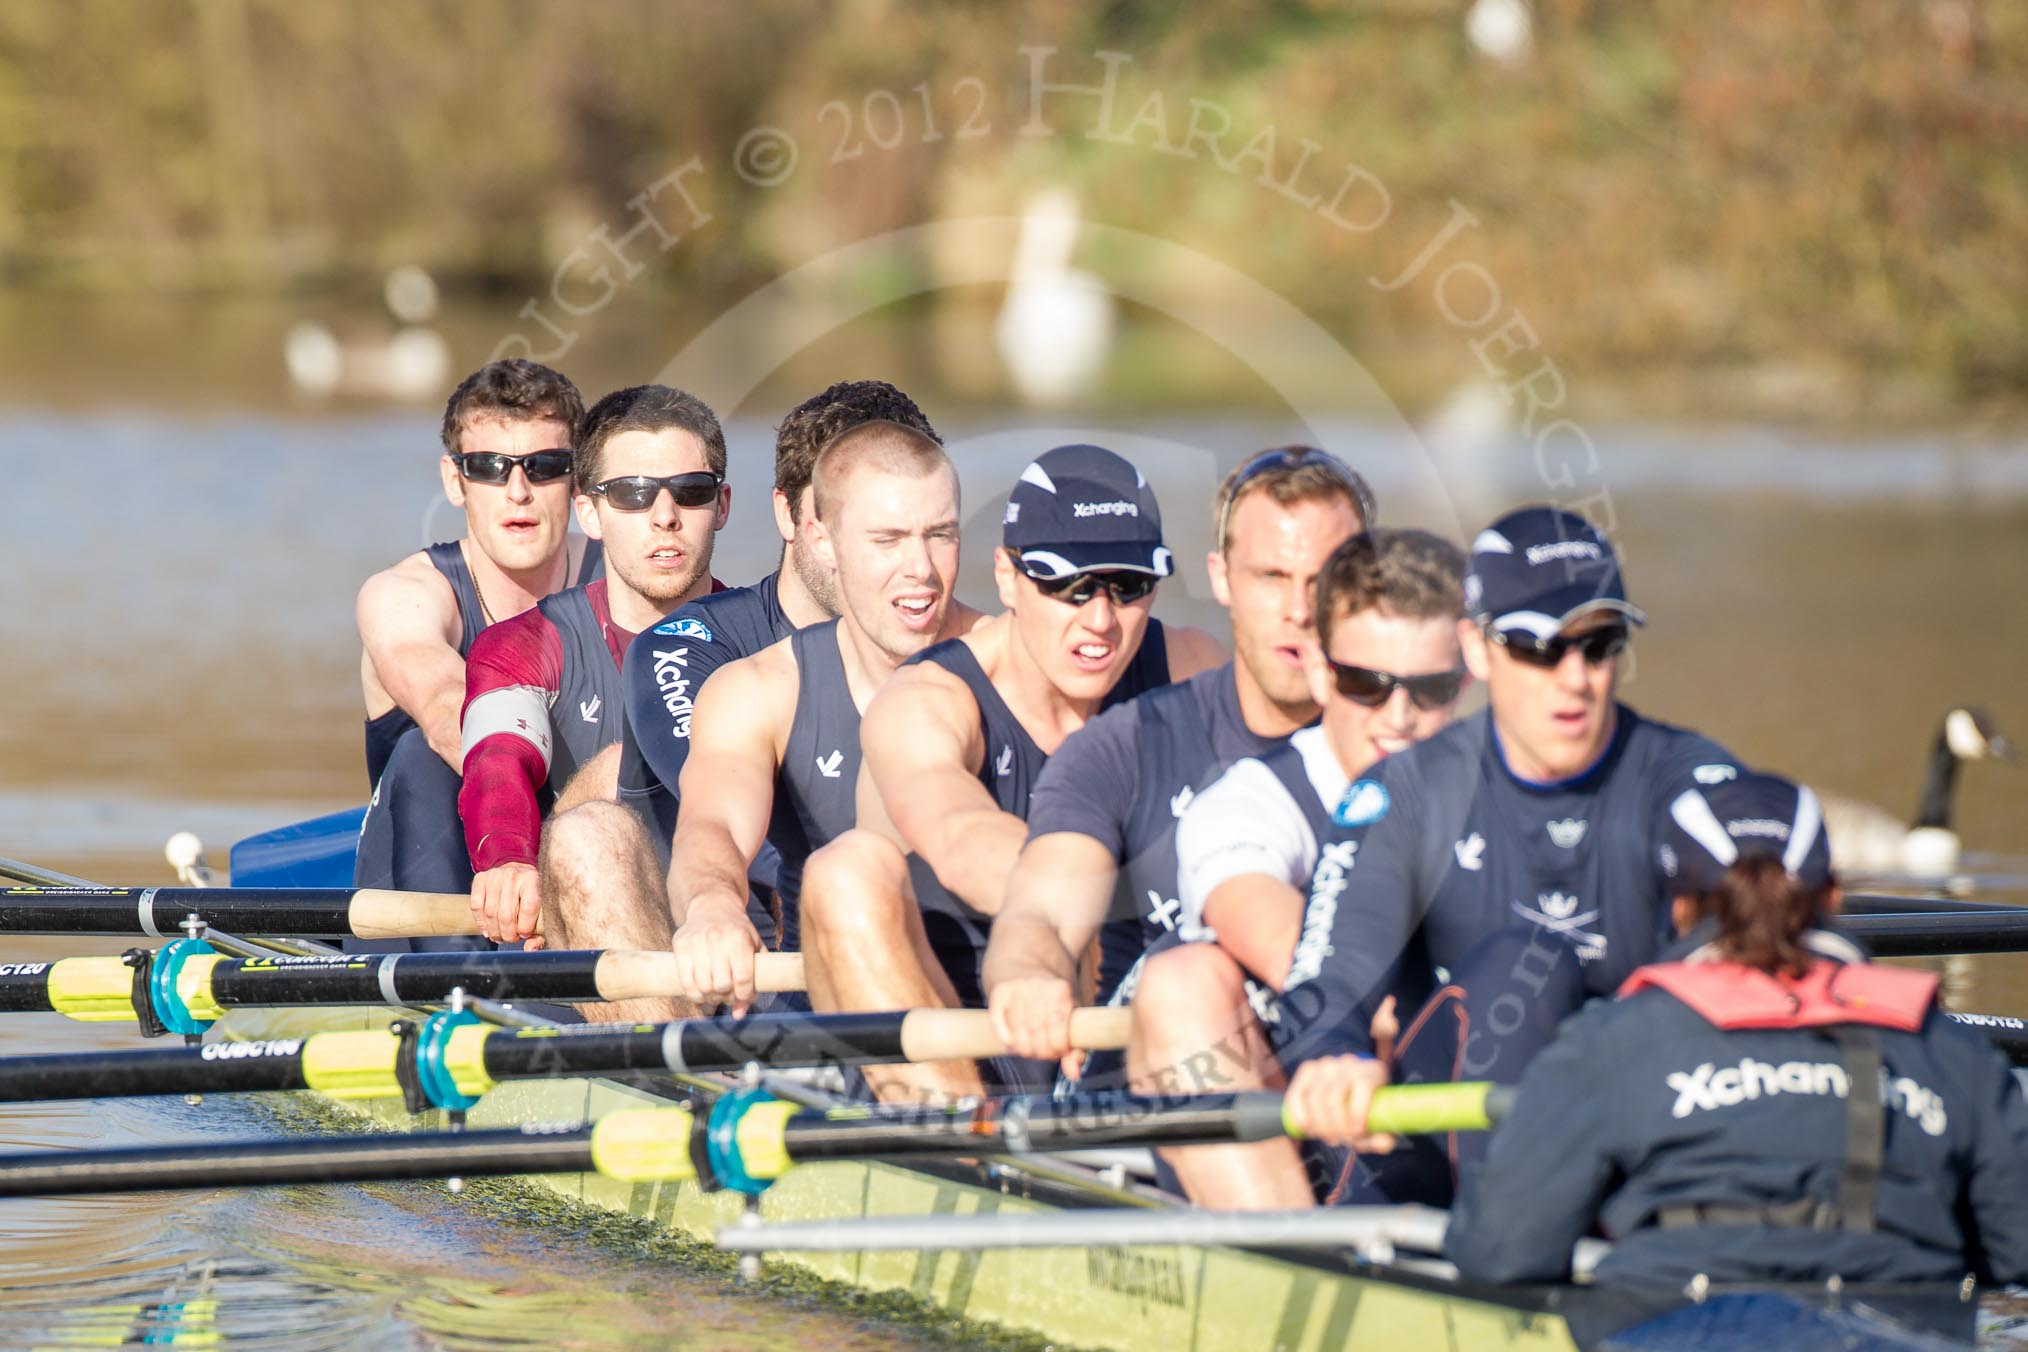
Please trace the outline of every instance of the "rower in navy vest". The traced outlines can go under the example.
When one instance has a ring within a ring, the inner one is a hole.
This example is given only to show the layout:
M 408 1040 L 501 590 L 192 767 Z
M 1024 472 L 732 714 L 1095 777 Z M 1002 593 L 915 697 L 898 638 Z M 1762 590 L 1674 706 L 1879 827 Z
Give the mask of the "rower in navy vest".
M 755 655 L 720 667 L 698 700 L 668 879 L 666 908 L 627 903 L 612 892 L 580 887 L 546 890 L 544 935 L 573 947 L 670 947 L 676 955 L 682 1000 L 633 1000 L 600 1007 L 599 1018 L 665 1020 L 725 1002 L 742 1013 L 754 999 L 754 959 L 770 938 L 751 916 L 746 879 L 764 839 L 780 852 L 781 947 L 796 949 L 803 864 L 809 853 L 853 825 L 860 758 L 860 711 L 903 660 L 942 638 L 964 632 L 981 618 L 951 595 L 957 572 L 960 515 L 957 474 L 939 443 L 917 428 L 878 420 L 850 428 L 822 450 L 814 466 L 810 545 L 835 585 L 839 619 L 802 629 Z
M 1380 529 L 1353 537 L 1334 550 L 1317 577 L 1314 611 L 1320 641 L 1305 665 L 1309 688 L 1322 710 L 1320 726 L 1304 729 L 1258 758 L 1240 761 L 1193 801 L 1177 828 L 1178 880 L 1184 942 L 1165 945 L 1149 955 L 1134 997 L 1130 1064 L 1136 1089 L 1157 1095 L 1279 1087 L 1286 1081 L 1261 1026 L 1279 1012 L 1270 995 L 1296 947 L 1309 879 L 1332 829 L 1331 810 L 1357 778 L 1447 726 L 1467 685 L 1457 633 L 1463 606 L 1464 555 L 1455 545 L 1424 531 Z M 1180 1187 L 1203 1205 L 1225 1208 L 1309 1205 L 1310 1191 L 1294 1146 L 1277 1140 L 1260 1145 L 1190 1147 L 1161 1152 Z
M 1370 526 L 1374 501 L 1365 480 L 1326 451 L 1290 446 L 1248 457 L 1226 477 L 1214 502 L 1215 547 L 1207 561 L 1214 595 L 1230 612 L 1235 660 L 1182 682 L 1158 688 L 1104 713 L 1067 738 L 1038 780 L 1028 816 L 1028 838 L 1013 869 L 986 955 L 983 980 L 1000 1039 L 1021 1056 L 1054 1060 L 1067 1055 L 1070 1011 L 1079 1003 L 1079 965 L 1095 937 L 1099 946 L 1098 1000 L 1130 1000 L 1133 974 L 1146 950 L 1178 924 L 1175 827 L 1192 800 L 1235 761 L 1263 753 L 1319 715 L 1304 668 L 1304 652 L 1316 642 L 1313 603 L 1318 572 L 1339 543 Z M 1118 1056 L 1099 1058 L 1082 1080 L 1091 1087 L 1124 1067 Z
M 547 808 L 614 794 L 621 709 L 620 660 L 636 633 L 664 619 L 672 610 L 717 586 L 709 571 L 714 539 L 729 510 L 723 434 L 715 414 L 693 395 L 652 384 L 610 393 L 587 411 L 577 430 L 574 449 L 575 510 L 582 528 L 604 543 L 608 578 L 546 599 L 537 609 L 482 633 L 467 665 L 467 697 L 462 719 L 464 784 L 458 801 L 473 865 L 472 907 L 482 934 L 497 941 L 529 940 L 537 933 L 540 898 L 536 865 L 541 820 Z
M 1272 1029 L 1281 1063 L 1292 1068 L 1289 1105 L 1312 1139 L 1348 1147 L 1356 1136 L 1352 1104 L 1388 1078 L 1387 1068 L 1371 1060 L 1373 1012 L 1391 992 L 1405 1013 L 1393 1078 L 1516 1081 L 1566 1016 L 1589 996 L 1607 996 L 1654 954 L 1668 932 L 1671 885 L 1655 860 L 1671 805 L 1685 789 L 1727 781 L 1740 771 L 1731 754 L 1701 735 L 1646 719 L 1615 699 L 1619 658 L 1643 614 L 1629 602 L 1612 545 L 1581 517 L 1534 506 L 1502 516 L 1473 540 L 1460 638 L 1467 666 L 1487 685 L 1490 708 L 1382 765 L 1349 787 L 1335 805 L 1281 985 L 1281 1018 Z M 1381 1164 L 1342 1155 L 1327 1193 L 1335 1200 L 1449 1200 L 1454 1170 L 1483 1152 L 1484 1133 L 1461 1133 L 1447 1142 L 1422 1138 Z
M 777 569 L 757 584 L 716 592 L 685 605 L 630 645 L 623 667 L 627 714 L 619 771 L 618 798 L 641 818 L 660 865 L 665 868 L 678 814 L 677 786 L 689 749 L 695 702 L 706 678 L 718 668 L 767 648 L 797 630 L 838 616 L 834 582 L 815 545 L 811 484 L 817 453 L 840 433 L 866 422 L 887 421 L 910 427 L 940 442 L 932 425 L 910 396 L 885 381 L 864 380 L 835 383 L 790 411 L 776 431 L 772 508 L 784 549 Z M 552 832 L 559 850 L 572 848 L 563 823 L 555 821 Z M 609 854 L 619 843 L 608 834 L 589 845 Z
M 596 577 L 602 556 L 598 542 L 567 535 L 571 431 L 583 411 L 579 394 L 566 376 L 533 362 L 517 359 L 491 363 L 464 379 L 447 401 L 441 428 L 440 474 L 446 496 L 466 516 L 466 537 L 429 546 L 370 578 L 358 593 L 357 614 L 363 649 L 361 672 L 366 704 L 365 753 L 373 795 L 359 841 L 354 878 L 356 885 L 443 892 L 466 892 L 473 879 L 457 813 L 459 747 L 458 712 L 464 696 L 465 659 L 484 626 L 520 614 L 543 597 Z M 353 944 L 378 951 L 486 946 L 484 940 L 422 940 Z
M 1153 492 L 1134 466 L 1102 447 L 1067 446 L 1050 450 L 1025 469 L 1010 495 L 994 577 L 1006 612 L 911 659 L 865 711 L 857 827 L 812 856 L 805 875 L 802 920 L 811 1001 L 820 1012 L 984 1004 L 978 974 L 988 933 L 1025 834 L 1030 795 L 1048 754 L 1106 704 L 1222 663 L 1220 646 L 1199 630 L 1163 627 L 1149 616 L 1156 584 L 1173 571 Z M 868 1068 L 867 1079 L 883 1097 L 977 1093 L 982 1082 L 970 1062 Z
M 1840 900 L 1815 794 L 1780 778 L 1745 772 L 1682 790 L 1670 803 L 1654 866 L 1670 881 L 1674 929 L 1684 937 L 1665 961 L 1632 970 L 1615 998 L 1574 1017 L 1529 1068 L 1483 1163 L 1467 1172 L 1445 1245 L 1464 1276 L 1503 1282 L 1566 1281 L 1574 1241 L 1599 1229 L 1614 1243 L 1595 1278 L 1639 1319 L 1643 1297 L 1670 1306 L 1690 1284 L 1789 1281 L 2009 1283 L 2028 1279 L 2028 1106 L 2005 1056 L 1975 1030 L 1955 1024 L 1938 1009 L 1934 973 L 1871 965 L 1851 941 L 1828 931 Z

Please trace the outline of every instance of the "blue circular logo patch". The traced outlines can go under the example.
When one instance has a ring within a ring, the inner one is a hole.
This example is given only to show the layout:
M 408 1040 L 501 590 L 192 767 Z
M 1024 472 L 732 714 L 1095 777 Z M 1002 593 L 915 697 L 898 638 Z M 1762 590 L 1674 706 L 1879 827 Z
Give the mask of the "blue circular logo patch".
M 702 621 L 689 617 L 680 617 L 655 627 L 653 632 L 660 635 L 690 637 L 705 642 L 710 642 L 714 640 L 713 632 Z
M 1352 828 L 1362 827 L 1377 822 L 1386 816 L 1391 806 L 1391 799 L 1386 789 L 1379 781 L 1362 779 L 1349 786 L 1332 813 L 1332 819 L 1339 827 Z

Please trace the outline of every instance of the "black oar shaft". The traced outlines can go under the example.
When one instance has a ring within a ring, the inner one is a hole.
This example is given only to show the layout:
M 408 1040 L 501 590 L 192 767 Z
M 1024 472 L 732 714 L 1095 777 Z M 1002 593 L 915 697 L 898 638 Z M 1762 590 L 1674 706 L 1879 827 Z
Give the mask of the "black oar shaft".
M 10 889 L 0 892 L 0 932 L 87 933 L 179 938 L 185 918 L 194 913 L 213 927 L 236 933 L 339 937 L 351 935 L 350 908 L 355 889 L 203 888 L 96 888 L 88 889 Z
M 595 978 L 600 952 L 566 950 L 558 951 L 438 953 L 226 960 L 211 971 L 212 998 L 224 1006 L 336 1003 L 434 1004 L 448 999 L 451 990 L 462 988 L 469 996 L 496 1000 L 579 1001 L 599 998 Z
M 1060 1101 L 1042 1097 L 989 1100 L 978 1107 L 954 1111 L 883 1109 L 870 1118 L 800 1114 L 784 1124 L 784 1147 L 796 1161 L 846 1157 L 961 1154 L 970 1151 L 1031 1150 L 1263 1140 L 1283 1136 L 1283 1097 L 1275 1092 L 1197 1095 L 1181 1100 L 1104 1093 Z
M 585 1171 L 592 1167 L 591 1127 L 550 1131 L 493 1130 L 424 1135 L 384 1135 L 262 1143 L 50 1153 L 0 1159 L 0 1196 L 17 1196 L 381 1180 Z
M 303 1071 L 300 1039 L 269 1042 L 211 1044 L 203 1047 L 151 1048 L 63 1055 L 0 1058 L 0 1102 L 15 1102 L 172 1094 L 295 1090 L 307 1087 Z
M 191 915 L 213 928 L 238 934 L 381 938 L 417 935 L 454 935 L 475 933 L 467 898 L 456 894 L 409 893 L 365 888 L 309 889 L 275 888 L 21 888 L 0 889 L 0 932 L 87 933 L 177 938 Z
M 1959 898 L 1891 896 L 1847 893 L 1842 899 L 1841 908 L 1844 915 L 1897 914 L 1924 914 L 1931 915 L 1954 914 L 1983 915 L 2001 914 L 2021 908 L 2008 903 L 1968 900 Z
M 54 966 L 54 962 L 0 963 L 0 1012 L 23 1012 L 46 1011 L 52 1008 L 48 989 L 49 975 Z
M 198 994 L 223 1007 L 328 1004 L 385 1004 L 399 1006 L 445 1002 L 459 988 L 471 997 L 498 1000 L 574 1002 L 601 999 L 597 978 L 601 952 L 561 950 L 218 959 L 206 967 Z M 59 959 L 53 962 L 0 964 L 0 1012 L 57 1011 L 88 1019 L 131 1018 L 133 971 L 112 957 Z
M 455 1035 L 479 1040 L 468 1052 L 446 1051 L 447 1060 L 465 1080 L 484 1081 L 613 1074 L 649 1070 L 733 1070 L 755 1061 L 778 1066 L 855 1065 L 903 1060 L 904 1026 L 909 1014 L 891 1012 L 831 1015 L 764 1014 L 738 1019 L 701 1019 L 666 1025 L 588 1025 L 517 1030 L 468 1028 Z M 395 1097 L 401 1093 L 397 1034 L 372 1028 L 273 1041 L 0 1058 L 0 1103 L 136 1095 L 241 1092 L 311 1088 L 348 1098 Z
M 2028 1066 L 2028 1021 L 2016 1017 L 1968 1013 L 1949 1013 L 1947 1017 L 1976 1031 L 2005 1053 L 2016 1066 Z
M 1281 1095 L 1259 1092 L 1161 1100 L 1113 1094 L 1065 1100 L 1037 1097 L 990 1100 L 962 1109 L 897 1109 L 872 1105 L 821 1112 L 741 1091 L 719 1099 L 708 1120 L 676 1107 L 621 1109 L 592 1126 L 291 1141 L 225 1142 L 199 1146 L 0 1156 L 0 1196 L 592 1170 L 619 1181 L 679 1181 L 704 1176 L 726 1187 L 755 1195 L 798 1162 L 826 1159 L 1000 1153 L 1129 1143 L 1205 1143 L 1258 1140 L 1292 1132 Z M 1414 1133 L 1483 1129 L 1507 1111 L 1508 1090 L 1465 1083 L 1389 1087 L 1375 1094 L 1369 1120 L 1379 1132 Z
M 1849 914 L 1841 917 L 1837 927 L 1861 939 L 1878 956 L 1891 957 L 2028 952 L 2028 908 L 2005 908 L 1968 912 L 1916 912 Z
M 690 1020 L 681 1025 L 671 1059 L 674 1067 L 693 1071 L 735 1070 L 749 1063 L 791 1066 L 881 1064 L 905 1059 L 903 1032 L 906 1014 L 878 1013 L 752 1015 L 743 1019 Z

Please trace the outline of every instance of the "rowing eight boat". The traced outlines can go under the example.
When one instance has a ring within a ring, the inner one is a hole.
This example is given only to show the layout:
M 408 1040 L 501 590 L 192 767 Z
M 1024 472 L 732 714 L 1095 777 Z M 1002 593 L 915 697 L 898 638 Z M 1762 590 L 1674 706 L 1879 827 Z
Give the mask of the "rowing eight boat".
M 1057 1345 L 1128 1348 L 1574 1347 L 1597 1298 L 1581 1287 L 1490 1287 L 1463 1282 L 1432 1254 L 1440 1239 L 1443 1214 L 1405 1207 L 1363 1217 L 1326 1211 L 1291 1220 L 1212 1217 L 1127 1180 L 1122 1161 L 1023 1156 L 942 1163 L 829 1160 L 795 1167 L 751 1204 L 734 1192 L 703 1193 L 694 1182 L 626 1183 L 591 1173 L 527 1177 L 525 1185 L 651 1223 L 676 1235 L 780 1254 L 815 1277 L 867 1290 L 902 1293 L 948 1316 L 1046 1338 Z M 474 1128 L 598 1120 L 617 1110 L 722 1096 L 738 1086 L 730 1077 L 655 1073 L 631 1078 L 511 1081 L 494 1087 L 468 1114 Z M 314 1007 L 225 1009 L 212 1036 L 240 1043 L 304 1038 L 323 1032 L 380 1028 L 407 1012 L 385 1007 Z M 1714 1345 L 1711 1321 L 1732 1317 L 1728 1301 L 1747 1300 L 1757 1321 L 1793 1315 L 1821 1324 L 1827 1293 L 1813 1289 L 1729 1297 L 1669 1318 L 1705 1319 L 1698 1329 L 1669 1331 L 1667 1344 L 1636 1333 L 1609 1344 L 1627 1348 Z M 396 1130 L 442 1127 L 442 1112 L 411 1115 L 400 1094 L 331 1105 Z M 1840 1347 L 1888 1349 L 1938 1345 L 1846 1314 Z M 773 1077 L 767 1085 L 785 1096 L 828 1106 L 841 1101 L 823 1090 Z
M 819 1278 L 871 1291 L 903 1293 L 949 1316 L 1041 1336 L 1058 1345 L 1173 1351 L 1182 1348 L 1495 1347 L 1560 1350 L 1577 1346 L 1567 1315 L 1582 1317 L 1586 1293 L 1574 1287 L 1491 1287 L 1460 1281 L 1446 1263 L 1410 1250 L 1433 1250 L 1441 1213 L 1376 1226 L 1358 1248 L 1285 1239 L 1275 1243 L 1157 1243 L 1130 1212 L 1142 1212 L 1163 1234 L 1179 1231 L 1201 1215 L 1127 1178 L 1119 1162 L 1028 1156 L 935 1164 L 832 1160 L 796 1167 L 750 1204 L 732 1192 L 703 1193 L 695 1183 L 624 1183 L 589 1173 L 529 1178 L 527 1184 L 698 1240 L 748 1228 L 788 1237 L 785 1225 L 829 1231 L 833 1248 L 799 1242 L 789 1260 Z M 506 1127 L 541 1121 L 594 1121 L 616 1110 L 729 1093 L 738 1082 L 724 1076 L 643 1075 L 626 1084 L 612 1079 L 520 1081 L 499 1085 L 470 1111 L 469 1125 Z M 216 1030 L 225 1039 L 258 1041 L 342 1028 L 384 1027 L 396 1010 L 247 1008 L 228 1011 Z M 342 1105 L 385 1126 L 405 1129 L 441 1125 L 442 1113 L 412 1116 L 399 1096 Z M 973 1246 L 947 1227 L 962 1218 L 998 1237 L 1053 1225 L 1062 1232 L 1035 1247 Z M 952 1246 L 928 1249 L 899 1235 L 933 1217 Z M 815 1105 L 836 1104 L 836 1095 L 775 1077 L 769 1087 Z M 1788 1292 L 1789 1307 L 1822 1305 L 1823 1292 Z M 873 1247 L 880 1229 L 905 1247 Z M 1096 1238 L 1082 1217 L 1104 1228 Z

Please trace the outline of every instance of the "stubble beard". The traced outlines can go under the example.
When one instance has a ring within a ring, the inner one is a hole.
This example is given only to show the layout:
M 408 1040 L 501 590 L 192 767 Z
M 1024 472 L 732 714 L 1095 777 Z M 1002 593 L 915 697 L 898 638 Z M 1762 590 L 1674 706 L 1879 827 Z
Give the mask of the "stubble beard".
M 710 561 L 708 553 L 703 555 L 692 553 L 685 560 L 692 565 L 681 573 L 668 573 L 644 567 L 638 576 L 627 570 L 615 568 L 612 560 L 608 558 L 608 568 L 619 573 L 628 586 L 644 599 L 655 605 L 665 605 L 687 595 L 709 573 Z
M 789 552 L 795 574 L 809 596 L 828 614 L 835 617 L 840 614 L 835 576 L 806 550 L 792 547 Z
M 1273 644 L 1257 639 L 1242 647 L 1235 643 L 1237 659 L 1246 668 L 1263 695 L 1278 708 L 1290 712 L 1314 706 L 1306 675 L 1300 667 L 1288 668 L 1278 657 Z

